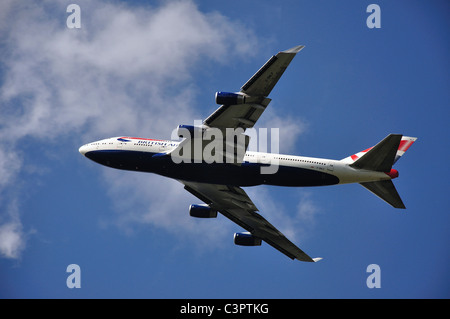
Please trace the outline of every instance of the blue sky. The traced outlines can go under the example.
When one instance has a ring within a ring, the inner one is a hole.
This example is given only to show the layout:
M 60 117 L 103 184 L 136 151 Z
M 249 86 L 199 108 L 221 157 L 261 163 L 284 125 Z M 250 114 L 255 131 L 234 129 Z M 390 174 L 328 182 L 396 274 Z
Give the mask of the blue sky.
M 4 0 L 0 6 L 0 140 L 0 298 L 450 298 L 449 249 L 448 151 L 447 147 L 450 92 L 448 3 L 444 1 L 239 1 L 212 1 L 77 1 L 81 9 L 81 29 L 66 28 L 66 7 L 74 1 L 17 2 Z M 285 232 L 309 255 L 325 258 L 316 264 L 293 261 L 267 245 L 252 248 L 233 245 L 233 233 L 242 230 L 223 216 L 213 220 L 194 220 L 188 216 L 188 205 L 199 202 L 178 183 L 159 176 L 112 170 L 93 163 L 78 153 L 79 145 L 116 135 L 167 138 L 178 124 L 189 124 L 215 111 L 214 96 L 215 91 L 236 91 L 271 55 L 300 44 L 305 45 L 272 92 L 270 108 L 261 116 L 259 127 L 280 127 L 280 148 L 283 153 L 340 159 L 374 145 L 391 132 L 420 138 L 394 167 L 401 173 L 395 184 L 408 209 L 397 211 L 358 185 L 309 188 L 254 187 L 246 189 L 263 216 Z M 368 29 L 366 7 L 373 2 L 381 7 L 381 29 Z M 66 284 L 68 264 L 78 264 L 81 269 L 81 288 L 68 289 Z M 379 264 L 381 271 L 381 288 L 368 289 L 366 282 L 369 264 Z

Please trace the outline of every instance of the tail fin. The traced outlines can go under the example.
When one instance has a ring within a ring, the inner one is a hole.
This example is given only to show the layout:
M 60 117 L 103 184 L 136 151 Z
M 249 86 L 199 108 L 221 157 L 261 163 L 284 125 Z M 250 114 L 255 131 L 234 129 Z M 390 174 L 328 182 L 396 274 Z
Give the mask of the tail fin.
M 355 168 L 382 172 L 386 172 L 392 179 L 398 176 L 398 172 L 395 170 L 390 171 L 392 167 L 396 162 L 416 140 L 417 138 L 403 136 L 398 134 L 390 134 L 375 146 L 366 150 L 341 160 L 348 163 Z M 404 209 L 405 207 L 394 185 L 391 180 L 382 180 L 384 181 L 365 182 L 360 184 L 367 189 L 394 207 Z
M 416 137 L 411 137 L 403 136 L 400 142 L 400 144 L 394 160 L 394 165 L 400 158 L 409 148 L 417 139 Z
M 365 155 L 355 161 L 351 166 L 355 168 L 375 171 L 386 172 L 390 171 L 394 163 L 395 157 L 399 147 L 402 135 L 396 134 L 390 134 L 384 139 L 368 151 L 367 151 Z
M 414 137 L 402 136 L 394 158 L 393 164 L 395 164 L 400 158 L 409 148 L 409 147 L 418 139 Z M 367 154 L 374 147 L 371 147 L 367 149 L 352 155 L 341 160 L 341 162 L 343 162 L 349 164 L 353 164 Z M 390 134 L 387 138 L 392 135 L 394 135 L 395 134 Z M 381 141 L 379 144 L 382 143 Z

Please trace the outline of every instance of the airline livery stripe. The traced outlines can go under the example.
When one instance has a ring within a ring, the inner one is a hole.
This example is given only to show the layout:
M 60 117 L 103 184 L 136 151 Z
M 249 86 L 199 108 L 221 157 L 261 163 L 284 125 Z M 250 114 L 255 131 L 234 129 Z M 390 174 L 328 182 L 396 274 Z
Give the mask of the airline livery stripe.
M 166 140 L 155 139 L 145 138 L 129 137 L 121 137 L 121 139 L 128 139 L 143 140 L 158 141 L 164 141 Z
M 415 141 L 407 140 L 401 140 L 399 147 L 398 151 L 399 150 L 405 152 L 409 149 L 409 148 L 414 142 Z

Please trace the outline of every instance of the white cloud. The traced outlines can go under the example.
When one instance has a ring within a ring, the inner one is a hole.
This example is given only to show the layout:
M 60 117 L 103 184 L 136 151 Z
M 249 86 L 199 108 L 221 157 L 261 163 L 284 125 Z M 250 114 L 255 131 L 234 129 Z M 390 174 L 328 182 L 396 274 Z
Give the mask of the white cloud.
M 193 106 L 199 89 L 194 83 L 193 72 L 211 62 L 226 63 L 237 57 L 242 58 L 254 54 L 257 43 L 255 35 L 243 25 L 217 12 L 204 13 L 191 1 L 166 1 L 157 6 L 134 7 L 116 2 L 92 1 L 76 1 L 81 8 L 81 29 L 67 29 L 66 24 L 66 3 L 48 0 L 39 3 L 31 2 L 2 1 L 0 5 L 0 41 L 3 51 L 0 57 L 0 112 L 0 135 L 9 137 L 9 144 L 0 144 L 0 196 L 26 168 L 28 158 L 21 151 L 19 141 L 30 136 L 37 143 L 43 140 L 47 143 L 56 137 L 75 140 L 80 144 L 105 137 L 123 134 L 146 136 L 168 136 L 177 124 L 199 118 L 200 111 Z M 117 213 L 116 225 L 130 230 L 135 223 L 160 227 L 177 236 L 196 236 L 201 233 L 208 238 L 225 236 L 227 232 L 218 222 L 203 223 L 189 218 L 187 202 L 194 200 L 179 183 L 156 176 L 140 175 L 110 170 L 103 174 L 110 196 L 127 193 L 127 201 L 114 201 Z M 17 193 L 9 199 L 0 197 L 0 207 L 6 207 L 0 214 L 0 250 L 5 257 L 17 258 L 26 245 L 19 210 L 11 207 L 18 197 Z M 274 116 L 267 127 L 277 126 L 290 129 L 284 143 L 289 149 L 303 129 L 295 123 Z M 146 197 L 133 196 L 146 191 Z
M 14 146 L 9 144 L 0 144 L 0 190 L 5 187 L 9 184 L 13 182 L 16 175 L 20 169 L 22 160 L 21 158 L 14 149 Z M 1 199 L 1 192 L 0 197 Z
M 297 218 L 302 221 L 305 222 L 313 223 L 316 216 L 319 211 L 319 209 L 316 204 L 312 201 L 311 197 L 311 193 L 305 192 L 303 192 L 300 197 L 300 200 L 297 207 Z
M 303 119 L 299 117 L 286 115 L 278 115 L 277 111 L 275 106 L 269 105 L 271 106 L 266 112 L 265 110 L 264 118 L 262 118 L 260 123 L 258 123 L 258 127 L 262 127 L 267 128 L 269 132 L 271 128 L 279 128 L 279 144 L 278 148 L 280 153 L 284 153 L 285 154 L 294 150 L 298 137 L 304 133 L 308 128 L 308 123 Z
M 22 224 L 19 218 L 19 214 L 17 206 L 16 200 L 12 200 L 12 201 L 8 203 L 7 212 L 8 213 L 0 215 L 0 256 L 13 259 L 19 258 L 21 253 L 25 247 L 25 234 L 23 233 L 23 229 Z
M 10 144 L 0 144 L 0 256 L 3 256 L 7 258 L 18 258 L 25 245 L 24 234 L 23 234 L 19 211 L 16 204 L 16 200 L 14 197 L 10 198 L 11 192 L 10 187 L 15 181 L 18 172 L 20 171 L 22 159 Z
M 0 254 L 7 258 L 18 258 L 21 252 L 24 247 L 24 242 L 22 230 L 22 225 L 18 222 L 7 222 L 0 225 Z
M 192 101 L 192 86 L 186 85 L 195 67 L 202 67 L 202 62 L 210 60 L 218 62 L 249 52 L 242 49 L 254 42 L 250 32 L 217 13 L 204 14 L 190 1 L 168 2 L 158 8 L 145 7 L 135 8 L 97 1 L 80 2 L 82 13 L 82 29 L 67 29 L 64 24 L 56 23 L 61 17 L 54 16 L 58 12 L 66 12 L 58 2 L 53 3 L 60 10 L 47 12 L 43 8 L 31 5 L 15 13 L 17 18 L 9 30 L 7 43 L 11 54 L 1 57 L 8 71 L 1 89 L 2 101 L 10 102 L 17 97 L 26 97 L 22 104 L 23 113 L 12 112 L 0 120 L 4 130 L 19 138 L 27 135 L 42 136 L 75 130 L 87 124 L 89 133 L 105 134 L 133 128 L 148 134 L 159 132 L 164 123 L 157 121 L 151 126 L 147 125 L 150 111 L 154 117 L 162 118 L 161 114 L 171 114 L 179 118 L 188 118 L 195 112 L 189 106 Z M 104 125 L 89 125 L 101 117 Z

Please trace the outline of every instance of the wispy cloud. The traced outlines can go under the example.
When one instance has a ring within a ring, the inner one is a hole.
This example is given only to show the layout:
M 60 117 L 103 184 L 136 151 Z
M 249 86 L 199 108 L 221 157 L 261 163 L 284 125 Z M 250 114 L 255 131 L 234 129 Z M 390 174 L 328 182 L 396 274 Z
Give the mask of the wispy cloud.
M 186 85 L 195 66 L 201 67 L 204 60 L 225 61 L 234 55 L 249 53 L 242 48 L 253 42 L 250 32 L 235 25 L 227 18 L 218 14 L 204 14 L 190 1 L 167 2 L 159 8 L 145 7 L 134 8 L 97 1 L 80 2 L 82 10 L 82 29 L 67 29 L 64 23 L 57 24 L 65 10 L 56 0 L 52 5 L 60 10 L 47 12 L 42 6 L 14 6 L 10 11 L 16 18 L 8 30 L 7 45 L 9 54 L 2 55 L 2 63 L 7 70 L 1 90 L 2 101 L 11 108 L 21 98 L 22 112 L 9 112 L 0 121 L 3 129 L 18 138 L 25 136 L 48 136 L 52 133 L 70 132 L 86 125 L 90 134 L 105 134 L 139 128 L 137 133 L 159 133 L 166 123 L 157 120 L 150 126 L 144 124 L 145 119 L 171 113 L 175 121 L 195 112 L 189 106 L 192 101 L 192 86 Z M 103 119 L 104 126 L 92 125 L 99 117 Z
M 4 257 L 9 258 L 19 258 L 20 254 L 24 247 L 24 241 L 21 222 L 17 220 L 9 221 L 0 225 L 0 251 Z
M 16 182 L 16 178 L 22 166 L 22 160 L 18 153 L 14 148 L 14 146 L 8 143 L 2 143 L 0 146 L 0 256 L 8 258 L 18 258 L 25 245 L 25 238 L 18 208 L 17 199 L 12 193 L 16 190 L 10 186 Z
M 267 128 L 269 133 L 271 128 L 279 128 L 279 133 L 278 148 L 280 153 L 287 153 L 295 150 L 295 144 L 300 136 L 306 132 L 309 126 L 307 121 L 301 117 L 290 114 L 284 114 L 279 112 L 276 107 L 276 104 L 270 104 L 269 108 L 265 111 L 264 115 L 257 124 L 256 128 Z M 270 139 L 267 143 L 273 143 Z
M 25 235 L 19 216 L 17 202 L 15 199 L 9 201 L 6 205 L 3 203 L 6 213 L 0 215 L 0 255 L 4 257 L 14 259 L 19 258 L 21 253 L 25 247 Z
M 284 234 L 288 238 L 295 243 L 301 245 L 301 241 L 308 238 L 312 233 L 317 217 L 320 212 L 320 206 L 314 199 L 311 193 L 303 189 L 294 189 L 290 188 L 285 191 L 283 196 L 285 200 L 275 199 L 272 192 L 276 186 L 261 186 L 257 188 L 246 188 L 247 192 L 259 209 L 261 214 Z M 296 206 L 285 205 L 284 202 L 297 203 Z

